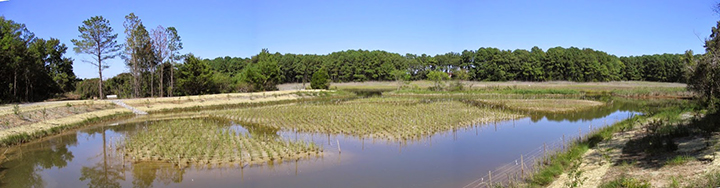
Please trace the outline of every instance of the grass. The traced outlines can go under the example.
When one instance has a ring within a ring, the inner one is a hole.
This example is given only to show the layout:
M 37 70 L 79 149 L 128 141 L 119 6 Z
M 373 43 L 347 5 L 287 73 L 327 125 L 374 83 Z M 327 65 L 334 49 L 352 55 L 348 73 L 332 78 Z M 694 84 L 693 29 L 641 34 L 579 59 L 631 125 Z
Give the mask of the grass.
M 720 170 L 713 170 L 715 171 L 711 171 L 704 175 L 700 178 L 690 182 L 687 187 L 720 187 Z
M 604 183 L 598 187 L 605 188 L 648 188 L 652 187 L 650 183 L 649 182 L 623 176 L 617 179 Z
M 611 139 L 614 133 L 633 129 L 636 125 L 651 123 L 660 119 L 671 120 L 675 120 L 682 114 L 690 110 L 688 106 L 693 104 L 684 103 L 664 102 L 647 102 L 643 105 L 649 105 L 658 108 L 653 111 L 647 111 L 645 115 L 635 116 L 599 130 L 590 134 L 583 141 L 572 143 L 570 147 L 552 156 L 547 164 L 542 166 L 539 171 L 532 176 L 528 181 L 529 185 L 534 186 L 546 186 L 553 182 L 559 175 L 566 171 L 571 167 L 572 161 L 581 159 L 582 155 L 590 148 L 594 148 L 600 142 Z M 619 179 L 608 184 L 621 186 L 627 184 L 627 186 L 640 186 L 638 187 L 649 186 L 641 182 L 638 184 L 633 183 L 633 179 Z M 688 161 L 685 158 L 679 160 Z
M 23 126 L 47 120 L 51 120 L 70 116 L 80 114 L 102 110 L 119 108 L 115 104 L 109 103 L 100 103 L 94 104 L 85 103 L 85 105 L 70 106 L 66 105 L 48 105 L 48 107 L 41 105 L 30 107 L 21 107 L 18 105 L 13 105 L 13 114 L 8 114 L 0 115 L 0 121 L 7 123 L 0 125 L 0 131 L 11 128 Z
M 542 165 L 536 173 L 532 175 L 530 179 L 527 180 L 530 186 L 546 186 L 553 182 L 554 180 L 564 172 L 570 169 L 573 161 L 580 160 L 585 152 L 590 148 L 592 148 L 602 141 L 611 139 L 613 134 L 614 133 L 619 131 L 632 129 L 632 127 L 641 122 L 647 120 L 650 116 L 634 116 L 634 117 L 624 120 L 610 126 L 604 127 L 595 132 L 588 135 L 582 141 L 578 142 L 576 141 L 570 144 L 566 149 L 551 156 L 546 164 Z
M 319 154 L 321 149 L 312 143 L 284 141 L 274 134 L 257 134 L 242 133 L 230 127 L 229 121 L 215 118 L 205 118 L 201 119 L 189 119 L 154 122 L 137 133 L 127 136 L 123 151 L 135 161 L 160 161 L 169 162 L 184 167 L 190 164 L 224 164 L 228 163 L 245 164 L 263 163 L 270 161 L 295 159 L 305 156 Z
M 595 107 L 604 105 L 604 103 L 595 101 L 584 100 L 566 99 L 509 99 L 505 100 L 501 99 L 497 99 L 493 100 L 478 100 L 478 101 L 489 105 L 498 106 L 504 107 L 510 109 L 528 112 L 562 113 L 575 112 L 588 109 Z
M 497 109 L 485 108 L 479 108 L 456 100 L 446 99 L 422 99 L 402 97 L 374 97 L 369 98 L 346 101 L 271 106 L 246 109 L 230 110 L 214 113 L 231 119 L 257 123 L 272 127 L 303 132 L 338 134 L 394 140 L 416 140 L 443 131 L 466 127 L 477 124 L 517 118 L 522 116 Z
M 109 120 L 113 119 L 117 119 L 127 117 L 134 114 L 128 112 L 126 113 L 117 113 L 105 116 L 99 117 L 90 117 L 78 122 L 63 124 L 51 127 L 46 129 L 38 130 L 31 132 L 20 132 L 15 134 L 11 134 L 7 136 L 0 140 L 0 146 L 5 146 L 19 144 L 31 141 L 34 139 L 59 133 L 65 130 L 76 128 L 87 125 Z
M 671 159 L 666 162 L 667 165 L 674 165 L 672 166 L 682 165 L 688 162 L 696 160 L 696 158 L 691 156 L 680 155 Z

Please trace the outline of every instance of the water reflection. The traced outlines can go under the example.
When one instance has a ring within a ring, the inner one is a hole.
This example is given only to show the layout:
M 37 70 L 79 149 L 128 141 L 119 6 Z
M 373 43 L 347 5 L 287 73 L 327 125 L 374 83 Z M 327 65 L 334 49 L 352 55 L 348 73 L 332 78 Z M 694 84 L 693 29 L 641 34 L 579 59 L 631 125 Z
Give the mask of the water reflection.
M 590 109 L 584 110 L 578 112 L 566 113 L 550 113 L 542 112 L 528 113 L 528 114 L 533 122 L 537 122 L 545 118 L 548 120 L 557 122 L 566 121 L 574 122 L 581 121 L 589 121 L 591 120 L 605 117 L 613 113 L 618 111 L 635 112 L 642 112 L 645 108 L 644 106 L 635 102 L 615 101 L 611 101 L 605 102 L 608 104 L 601 106 L 595 107 Z
M 100 156 L 94 156 L 102 159 L 96 160 L 89 159 L 88 161 L 98 161 L 97 163 L 91 166 L 82 166 L 80 181 L 89 181 L 87 184 L 88 187 L 120 187 L 119 181 L 125 180 L 123 160 L 117 160 L 117 155 L 112 154 L 113 151 L 108 155 L 108 147 L 106 131 L 106 127 L 103 126 L 99 129 L 92 129 L 84 131 L 93 135 L 100 133 L 102 138 L 102 152 Z M 117 168 L 121 166 L 123 168 Z
M 118 145 L 126 136 L 147 130 L 148 122 L 90 127 L 71 133 L 52 137 L 10 149 L 0 172 L 1 187 L 150 187 L 185 186 L 236 187 L 240 186 L 259 187 L 452 187 L 460 187 L 478 178 L 478 174 L 485 174 L 529 151 L 534 151 L 545 142 L 556 141 L 564 135 L 576 135 L 579 129 L 586 133 L 589 123 L 599 127 L 624 119 L 639 107 L 632 104 L 615 102 L 606 106 L 574 114 L 531 114 L 528 118 L 451 130 L 416 141 L 395 142 L 337 135 L 299 133 L 289 130 L 281 130 L 258 125 L 236 122 L 228 122 L 229 128 L 246 131 L 251 135 L 273 135 L 284 139 L 312 141 L 324 148 L 325 153 L 321 156 L 291 161 L 278 161 L 256 166 L 227 165 L 221 166 L 193 166 L 181 169 L 167 163 L 153 162 L 132 163 L 118 149 Z M 340 154 L 338 144 L 343 146 Z
M 75 157 L 68 147 L 77 145 L 78 141 L 76 135 L 64 135 L 51 139 L 44 139 L 28 147 L 12 148 L 8 149 L 5 161 L 9 161 L 2 165 L 0 169 L 0 176 L 2 176 L 2 187 L 45 187 L 46 183 L 42 176 L 38 173 L 41 171 L 54 168 L 61 169 L 67 166 Z

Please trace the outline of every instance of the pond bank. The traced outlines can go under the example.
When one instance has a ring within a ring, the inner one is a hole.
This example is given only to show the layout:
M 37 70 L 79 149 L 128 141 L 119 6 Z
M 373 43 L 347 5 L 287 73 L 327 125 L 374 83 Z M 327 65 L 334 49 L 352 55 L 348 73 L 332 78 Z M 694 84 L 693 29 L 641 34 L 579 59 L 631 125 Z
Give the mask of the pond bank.
M 56 134 L 65 130 L 104 120 L 127 117 L 132 116 L 133 112 L 128 108 L 117 106 L 110 100 L 85 100 L 81 101 L 72 101 L 37 103 L 3 109 L 0 114 L 5 125 L 0 131 L 0 145 L 12 145 L 27 142 L 40 137 Z M 314 97 L 325 90 L 293 90 L 289 91 L 277 91 L 253 93 L 238 93 L 190 96 L 134 99 L 122 99 L 118 100 L 139 111 L 151 113 L 157 113 L 169 111 L 180 111 L 206 108 L 216 106 L 261 103 L 293 100 L 310 97 Z

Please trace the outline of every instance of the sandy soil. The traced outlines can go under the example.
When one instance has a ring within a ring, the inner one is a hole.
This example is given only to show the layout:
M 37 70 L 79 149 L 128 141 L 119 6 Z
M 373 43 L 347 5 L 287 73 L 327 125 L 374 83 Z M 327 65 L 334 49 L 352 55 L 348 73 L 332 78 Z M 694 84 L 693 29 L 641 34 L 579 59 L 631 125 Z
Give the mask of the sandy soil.
M 645 135 L 645 126 L 637 126 L 633 129 L 626 132 L 621 132 L 613 134 L 613 139 L 601 142 L 598 146 L 587 151 L 584 155 L 579 169 L 583 171 L 582 178 L 587 178 L 584 182 L 581 187 L 596 187 L 602 184 L 619 178 L 625 176 L 648 182 L 654 187 L 668 187 L 675 179 L 681 186 L 686 186 L 688 182 L 701 178 L 707 173 L 720 168 L 720 160 L 716 160 L 716 156 L 720 155 L 720 153 L 712 149 L 712 147 L 706 147 L 706 140 L 698 137 L 675 138 L 674 142 L 678 145 L 678 150 L 674 152 L 654 155 L 651 157 L 635 155 L 621 152 L 628 141 L 632 139 L 638 139 Z M 690 156 L 696 159 L 680 165 L 671 165 L 667 163 L 668 159 L 679 155 Z M 565 184 L 570 181 L 566 172 L 548 187 L 566 187 Z M 715 140 L 720 139 L 720 135 L 715 135 L 710 139 Z
M 122 108 L 113 108 L 115 109 L 102 110 L 79 114 L 66 117 L 58 118 L 54 119 L 50 119 L 27 125 L 19 126 L 6 129 L 0 131 L 0 140 L 2 140 L 9 136 L 14 135 L 25 133 L 30 134 L 50 129 L 54 127 L 71 124 L 78 123 L 90 118 L 108 116 L 120 113 L 130 112 L 130 110 Z

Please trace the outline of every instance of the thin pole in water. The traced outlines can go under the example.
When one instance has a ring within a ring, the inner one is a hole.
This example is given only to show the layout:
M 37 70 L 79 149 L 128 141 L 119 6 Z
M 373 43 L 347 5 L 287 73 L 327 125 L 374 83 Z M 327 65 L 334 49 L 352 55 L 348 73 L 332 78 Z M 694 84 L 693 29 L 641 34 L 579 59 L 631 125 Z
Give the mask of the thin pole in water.
M 488 187 L 492 187 L 492 174 L 490 170 L 489 173 L 489 184 L 490 186 Z
M 545 162 L 545 160 L 547 157 L 546 143 L 543 143 L 543 162 Z
M 524 162 L 523 155 L 521 155 L 521 178 L 524 179 Z
M 340 147 L 339 140 L 336 139 L 337 142 L 338 152 L 341 153 L 341 148 Z

